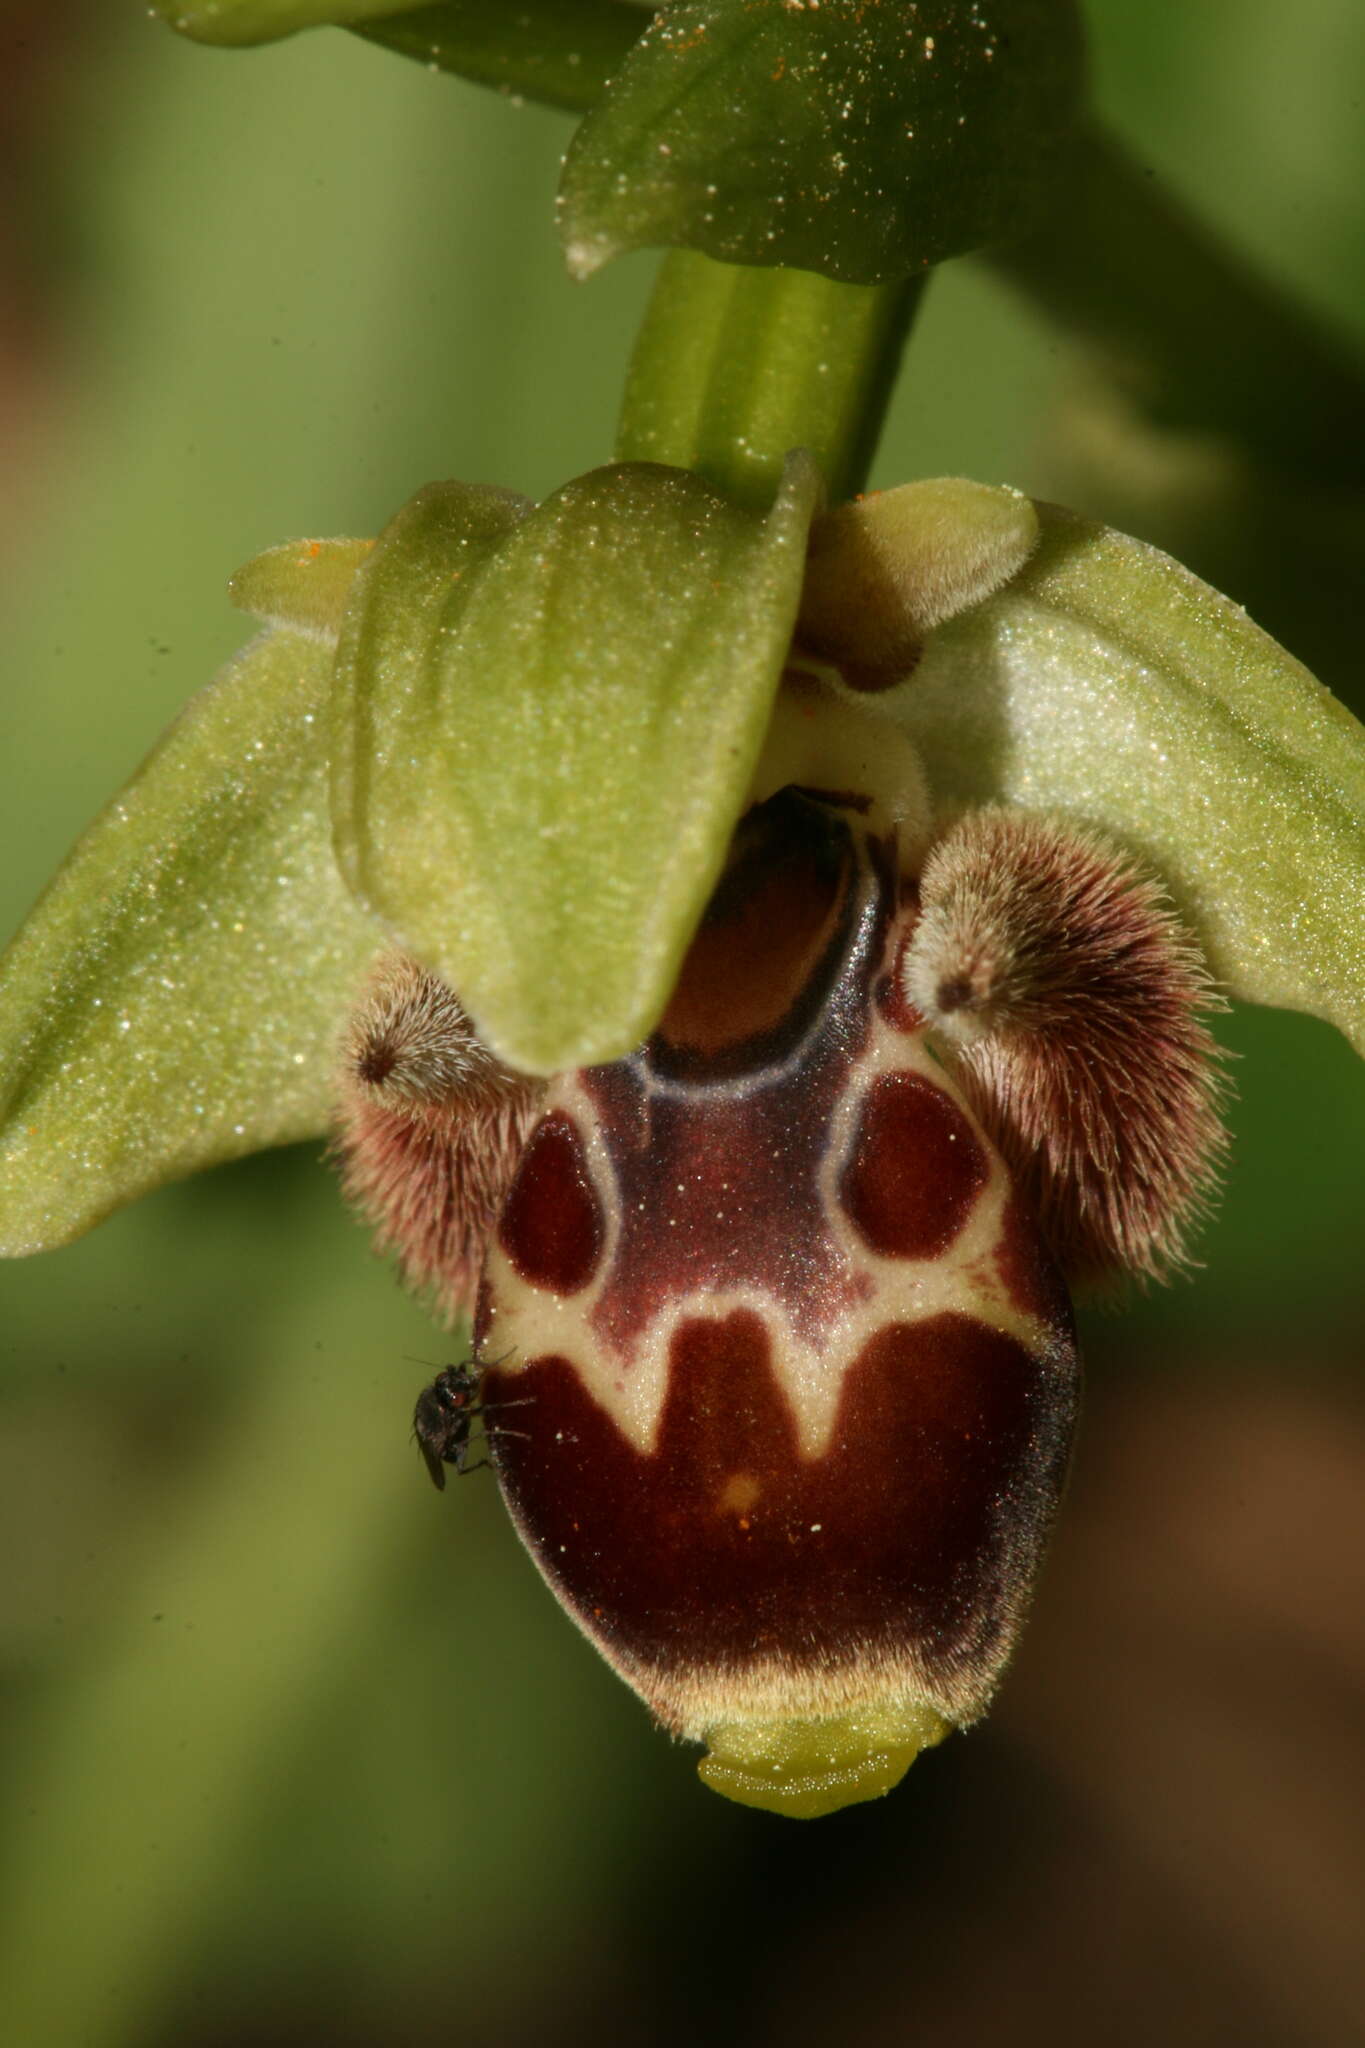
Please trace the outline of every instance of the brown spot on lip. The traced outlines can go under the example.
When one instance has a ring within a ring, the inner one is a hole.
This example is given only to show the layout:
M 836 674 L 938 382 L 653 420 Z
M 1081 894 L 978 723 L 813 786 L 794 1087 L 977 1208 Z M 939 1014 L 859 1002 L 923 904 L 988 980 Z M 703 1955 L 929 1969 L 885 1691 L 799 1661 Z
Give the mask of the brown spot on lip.
M 575 1294 L 591 1282 L 605 1241 L 603 1220 L 576 1125 L 566 1112 L 556 1109 L 544 1117 L 531 1135 L 514 1179 L 499 1226 L 499 1242 L 520 1276 L 530 1284 L 560 1295 Z
M 872 1082 L 863 1101 L 857 1134 L 839 1186 L 841 1204 L 864 1240 L 882 1256 L 923 1259 L 937 1257 L 959 1235 L 989 1178 L 989 1161 L 965 1114 L 944 1090 L 919 1073 L 903 1070 L 880 1075 Z

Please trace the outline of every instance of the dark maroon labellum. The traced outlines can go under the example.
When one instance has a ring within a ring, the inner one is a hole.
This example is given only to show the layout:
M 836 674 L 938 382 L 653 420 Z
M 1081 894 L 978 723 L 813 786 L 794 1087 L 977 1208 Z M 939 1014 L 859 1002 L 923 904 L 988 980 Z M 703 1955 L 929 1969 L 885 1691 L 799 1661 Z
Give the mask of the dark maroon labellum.
M 885 1001 L 889 968 L 917 909 L 886 845 L 838 809 L 786 792 L 746 819 L 659 1033 L 633 1057 L 557 1080 L 513 1186 L 486 1270 L 476 1333 L 482 1354 L 509 1361 L 488 1373 L 490 1398 L 531 1398 L 522 1434 L 493 1444 L 502 1485 L 521 1531 L 561 1601 L 668 1725 L 691 1736 L 752 1721 L 849 1716 L 916 1701 L 949 1722 L 980 1713 L 1016 1634 L 1064 1470 L 1079 1372 L 1066 1297 L 999 1157 L 924 1044 L 918 1014 Z

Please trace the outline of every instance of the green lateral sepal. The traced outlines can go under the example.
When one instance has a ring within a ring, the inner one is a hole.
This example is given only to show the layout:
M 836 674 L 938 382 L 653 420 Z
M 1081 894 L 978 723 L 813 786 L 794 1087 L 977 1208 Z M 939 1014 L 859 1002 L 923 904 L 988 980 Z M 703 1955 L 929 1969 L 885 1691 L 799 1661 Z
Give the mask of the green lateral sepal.
M 332 660 L 330 645 L 310 632 L 275 631 L 254 641 L 186 709 L 135 776 L 79 842 L 0 962 L 3 1068 L 0 1072 L 0 1250 L 14 1256 L 65 1244 L 121 1205 L 175 1178 L 266 1146 L 317 1136 L 327 1128 L 338 1027 L 383 936 L 344 886 L 331 855 L 324 717 Z

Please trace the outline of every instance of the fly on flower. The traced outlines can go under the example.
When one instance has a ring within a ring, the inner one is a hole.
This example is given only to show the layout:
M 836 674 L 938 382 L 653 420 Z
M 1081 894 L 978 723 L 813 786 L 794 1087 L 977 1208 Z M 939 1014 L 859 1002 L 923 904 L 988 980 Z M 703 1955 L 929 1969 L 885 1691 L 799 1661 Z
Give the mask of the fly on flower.
M 471 1431 L 478 1414 L 482 1374 L 471 1365 L 454 1364 L 441 1368 L 433 1382 L 420 1393 L 413 1414 L 413 1432 L 434 1487 L 444 1491 L 446 1464 L 453 1465 L 460 1475 L 470 1468 Z
M 504 1435 L 518 1433 L 490 1420 L 490 1407 L 483 1397 L 483 1384 L 488 1368 L 473 1359 L 441 1368 L 433 1382 L 420 1393 L 414 1410 L 413 1433 L 432 1481 L 437 1490 L 445 1490 L 445 1466 L 452 1466 L 459 1475 L 485 1468 L 491 1461 L 486 1455 L 472 1460 L 472 1453 Z M 512 1401 L 493 1404 L 497 1408 L 529 1405 L 528 1401 Z M 477 1423 L 484 1425 L 478 1437 L 472 1433 Z

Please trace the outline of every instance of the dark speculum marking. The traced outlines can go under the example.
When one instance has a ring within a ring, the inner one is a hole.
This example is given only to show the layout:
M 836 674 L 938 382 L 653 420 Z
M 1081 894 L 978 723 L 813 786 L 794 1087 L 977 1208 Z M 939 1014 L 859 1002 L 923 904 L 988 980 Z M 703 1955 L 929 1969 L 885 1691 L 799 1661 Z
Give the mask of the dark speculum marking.
M 1052 1511 L 1070 1428 L 1075 1376 L 1055 1373 L 1010 1338 L 961 1313 L 887 1327 L 868 1343 L 846 1377 L 829 1450 L 812 1460 L 800 1455 L 792 1413 L 772 1371 L 767 1333 L 754 1312 L 684 1322 L 673 1336 L 668 1392 L 654 1451 L 642 1455 L 618 1431 L 564 1358 L 538 1358 L 505 1385 L 536 1399 L 534 1436 L 500 1447 L 500 1477 L 523 1533 L 561 1598 L 613 1655 L 635 1666 L 729 1671 L 795 1657 L 812 1668 L 845 1664 L 869 1652 L 917 1658 L 952 1679 L 986 1666 L 1016 1615 Z
M 990 1174 L 989 1161 L 967 1117 L 945 1091 L 919 1073 L 900 1071 L 880 1075 L 871 1082 L 861 1108 L 857 1133 L 838 1185 L 841 1205 L 868 1246 L 886 1257 L 929 1259 L 942 1253 L 963 1228 Z
M 591 1283 L 605 1242 L 603 1218 L 576 1125 L 563 1110 L 553 1110 L 542 1119 L 531 1135 L 516 1172 L 499 1225 L 499 1242 L 521 1277 L 531 1284 L 560 1295 L 574 1294 Z
M 754 813 L 747 844 L 765 856 L 738 854 L 698 943 L 701 965 L 684 970 L 682 993 L 641 1055 L 581 1074 L 615 1175 L 616 1249 L 592 1317 L 593 1334 L 623 1358 L 657 1313 L 693 1289 L 760 1291 L 785 1310 L 798 1334 L 812 1343 L 871 1288 L 831 1229 L 819 1183 L 833 1114 L 871 1029 L 870 989 L 886 949 L 891 891 L 871 852 L 856 852 L 844 822 L 791 795 Z M 710 1000 L 722 1003 L 727 977 L 741 983 L 751 971 L 757 975 L 754 999 L 741 1002 L 742 1036 L 703 1054 Z M 771 984 L 780 987 L 783 1001 L 764 1022 L 758 995 Z

